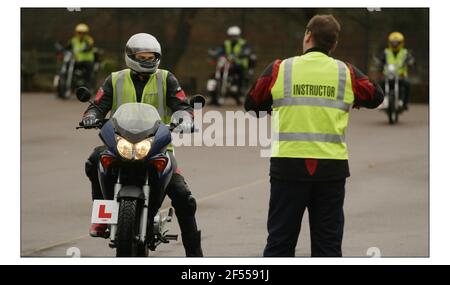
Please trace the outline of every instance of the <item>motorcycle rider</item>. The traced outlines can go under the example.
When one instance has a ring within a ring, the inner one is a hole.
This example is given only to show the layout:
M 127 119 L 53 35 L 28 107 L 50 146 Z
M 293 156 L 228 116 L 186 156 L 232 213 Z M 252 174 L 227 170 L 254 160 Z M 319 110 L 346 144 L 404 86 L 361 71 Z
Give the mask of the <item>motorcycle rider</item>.
M 95 126 L 99 119 L 104 118 L 109 111 L 114 112 L 121 103 L 138 102 L 147 103 L 155 106 L 159 111 L 164 123 L 178 122 L 179 117 L 174 115 L 170 117 L 171 113 L 184 113 L 183 121 L 177 129 L 186 132 L 191 132 L 193 124 L 193 109 L 189 104 L 185 94 L 174 75 L 168 71 L 158 68 L 162 56 L 160 44 L 154 36 L 146 33 L 139 33 L 130 37 L 125 48 L 125 62 L 128 68 L 111 74 L 106 79 L 103 85 L 98 91 L 95 98 L 95 103 L 98 109 L 94 106 L 88 107 L 83 117 L 83 126 Z M 187 256 L 203 256 L 201 245 L 201 233 L 198 229 L 195 217 L 196 207 L 196 200 L 192 195 L 178 167 L 175 172 L 167 188 L 167 194 L 172 201 L 181 231 L 182 240 Z M 100 153 L 106 147 L 96 147 L 86 162 L 86 175 L 90 178 L 92 189 L 92 199 L 103 199 L 97 173 L 97 169 Z M 90 235 L 94 237 L 104 237 L 107 233 L 107 224 L 91 224 Z M 158 98 L 158 88 L 162 88 L 164 92 L 164 98 Z M 171 146 L 169 154 L 176 165 Z M 158 109 L 159 102 L 165 102 L 164 108 Z M 120 92 L 117 88 L 123 88 Z
M 239 26 L 232 26 L 227 29 L 227 38 L 222 45 L 213 52 L 213 57 L 217 58 L 221 56 L 225 56 L 232 64 L 229 71 L 229 75 L 237 75 L 237 81 L 238 89 L 237 96 L 234 98 L 239 106 L 241 103 L 239 96 L 244 82 L 247 78 L 248 73 L 251 72 L 254 64 L 254 60 L 252 56 L 252 52 L 250 48 L 245 39 L 241 37 L 241 30 Z M 213 98 L 213 104 L 217 104 L 217 98 Z
M 404 43 L 405 39 L 402 33 L 398 32 L 391 32 L 388 37 L 388 47 L 384 49 L 376 59 L 378 71 L 386 75 L 388 65 L 392 64 L 398 67 L 397 71 L 397 75 L 399 76 L 400 95 L 402 107 L 403 110 L 408 110 L 408 106 L 410 97 L 410 83 L 408 77 L 408 66 L 412 66 L 414 63 L 414 58 L 410 50 L 409 50 L 404 47 Z M 384 79 L 382 79 L 380 84 L 384 89 Z
M 95 58 L 94 47 L 94 40 L 89 34 L 89 26 L 84 23 L 79 23 L 75 28 L 75 35 L 70 39 L 65 48 L 72 51 L 74 55 L 75 59 L 75 69 L 82 70 L 83 74 L 84 81 L 89 88 L 93 87 L 92 76 Z

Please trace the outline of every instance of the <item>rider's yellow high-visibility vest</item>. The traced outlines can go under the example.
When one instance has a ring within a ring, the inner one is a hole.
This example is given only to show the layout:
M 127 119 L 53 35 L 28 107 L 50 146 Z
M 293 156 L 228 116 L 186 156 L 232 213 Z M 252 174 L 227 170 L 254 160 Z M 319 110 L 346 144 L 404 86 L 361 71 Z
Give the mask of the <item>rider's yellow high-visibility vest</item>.
M 408 70 L 406 62 L 405 63 L 408 54 L 408 50 L 404 48 L 400 49 L 400 51 L 395 55 L 393 51 L 391 49 L 387 48 L 383 51 L 385 52 L 386 61 L 387 65 L 392 64 L 397 66 L 398 67 L 397 72 L 399 76 L 401 76 L 406 77 L 408 74 Z M 386 64 L 384 68 L 387 68 Z M 386 75 L 386 71 L 385 69 L 385 73 Z
M 348 125 L 349 112 L 354 100 L 350 72 L 346 64 L 320 52 L 308 52 L 307 54 L 290 58 L 282 61 L 276 81 L 271 90 L 273 101 L 272 126 L 272 157 L 308 158 L 346 160 L 348 159 L 348 153 L 345 141 L 345 132 Z
M 170 123 L 170 111 L 166 104 L 166 82 L 168 71 L 166 70 L 158 69 L 155 73 L 150 76 L 143 90 L 140 103 L 144 103 L 152 105 L 157 109 L 160 116 L 163 119 L 164 123 Z M 113 97 L 113 103 L 111 111 L 112 115 L 116 111 L 119 106 L 125 103 L 136 103 L 137 102 L 136 90 L 131 77 L 131 69 L 125 69 L 120 71 L 112 73 Z
M 232 56 L 236 63 L 242 65 L 246 70 L 248 67 L 248 58 L 239 58 L 242 48 L 246 43 L 247 42 L 243 39 L 238 39 L 237 43 L 233 46 L 232 47 L 232 43 L 229 39 L 224 42 L 225 52 L 227 57 L 229 60 Z
M 92 49 L 88 51 L 84 51 L 84 50 L 87 46 L 88 45 L 92 45 L 93 43 L 93 39 L 87 35 L 84 39 L 80 39 L 80 38 L 76 36 L 71 39 L 72 50 L 74 51 L 75 61 L 80 62 L 93 62 L 95 58 L 94 57 L 94 53 Z
M 159 69 L 150 76 L 143 90 L 140 103 L 144 103 L 152 105 L 157 109 L 160 116 L 165 124 L 169 124 L 171 119 L 171 112 L 166 103 L 166 82 L 168 71 L 166 70 Z M 112 73 L 113 99 L 113 103 L 111 111 L 111 116 L 115 112 L 120 105 L 127 103 L 136 103 L 137 102 L 136 90 L 131 77 L 131 69 L 125 69 L 120 71 Z M 173 149 L 172 144 L 167 149 L 172 150 Z

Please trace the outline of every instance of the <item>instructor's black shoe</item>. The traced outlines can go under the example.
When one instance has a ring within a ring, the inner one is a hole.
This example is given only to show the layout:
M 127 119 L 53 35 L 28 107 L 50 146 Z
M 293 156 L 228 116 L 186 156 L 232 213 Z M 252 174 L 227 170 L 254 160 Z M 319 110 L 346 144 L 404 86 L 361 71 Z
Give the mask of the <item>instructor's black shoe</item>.
M 203 257 L 203 254 L 201 246 L 201 231 L 197 231 L 189 234 L 182 234 L 182 241 L 185 249 L 186 255 L 186 257 Z

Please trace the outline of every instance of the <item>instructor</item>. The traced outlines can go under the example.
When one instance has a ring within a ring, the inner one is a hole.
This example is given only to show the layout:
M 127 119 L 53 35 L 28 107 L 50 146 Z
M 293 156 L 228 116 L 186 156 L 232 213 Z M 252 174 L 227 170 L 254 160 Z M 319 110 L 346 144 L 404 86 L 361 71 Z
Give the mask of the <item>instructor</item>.
M 344 214 L 343 209 L 346 178 L 350 176 L 349 171 L 347 146 L 345 140 L 345 133 L 348 123 L 350 109 L 359 107 L 376 108 L 383 100 L 384 96 L 380 87 L 368 80 L 367 76 L 352 65 L 330 57 L 337 45 L 340 25 L 332 15 L 315 15 L 307 25 L 303 41 L 303 55 L 275 61 L 268 66 L 249 92 L 246 98 L 245 107 L 247 111 L 272 111 L 272 123 L 273 137 L 270 170 L 271 187 L 268 220 L 268 237 L 263 256 L 295 256 L 295 249 L 300 231 L 303 212 L 308 208 L 311 237 L 311 256 L 340 257 L 344 225 Z

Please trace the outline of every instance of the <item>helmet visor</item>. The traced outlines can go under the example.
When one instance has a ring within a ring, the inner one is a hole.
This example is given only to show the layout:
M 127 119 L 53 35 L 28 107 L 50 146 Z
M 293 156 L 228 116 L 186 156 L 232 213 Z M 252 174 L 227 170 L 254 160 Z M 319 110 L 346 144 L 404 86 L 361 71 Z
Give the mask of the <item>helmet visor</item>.
M 140 56 L 136 54 L 128 55 L 129 54 L 125 55 L 133 62 L 139 66 L 139 69 L 133 69 L 136 71 L 140 73 L 152 73 L 149 71 L 143 71 L 146 70 L 152 70 L 157 68 L 159 64 L 160 58 L 159 54 L 155 53 L 154 54 L 155 56 L 151 58 L 143 58 Z
M 159 56 L 159 53 L 155 52 L 155 50 L 151 48 L 145 47 L 131 47 L 127 45 L 125 49 L 126 54 L 130 56 L 130 55 L 134 55 L 138 53 L 150 52 L 155 54 L 155 55 Z
M 130 55 L 128 53 L 127 55 L 130 59 L 140 64 L 142 67 L 147 68 L 151 68 L 158 64 L 160 58 L 159 54 L 153 52 L 150 54 L 155 55 L 150 57 L 142 56 L 142 52 L 138 52 Z
M 391 46 L 395 48 L 399 46 L 401 42 L 396 40 L 394 41 L 392 41 L 390 42 Z

